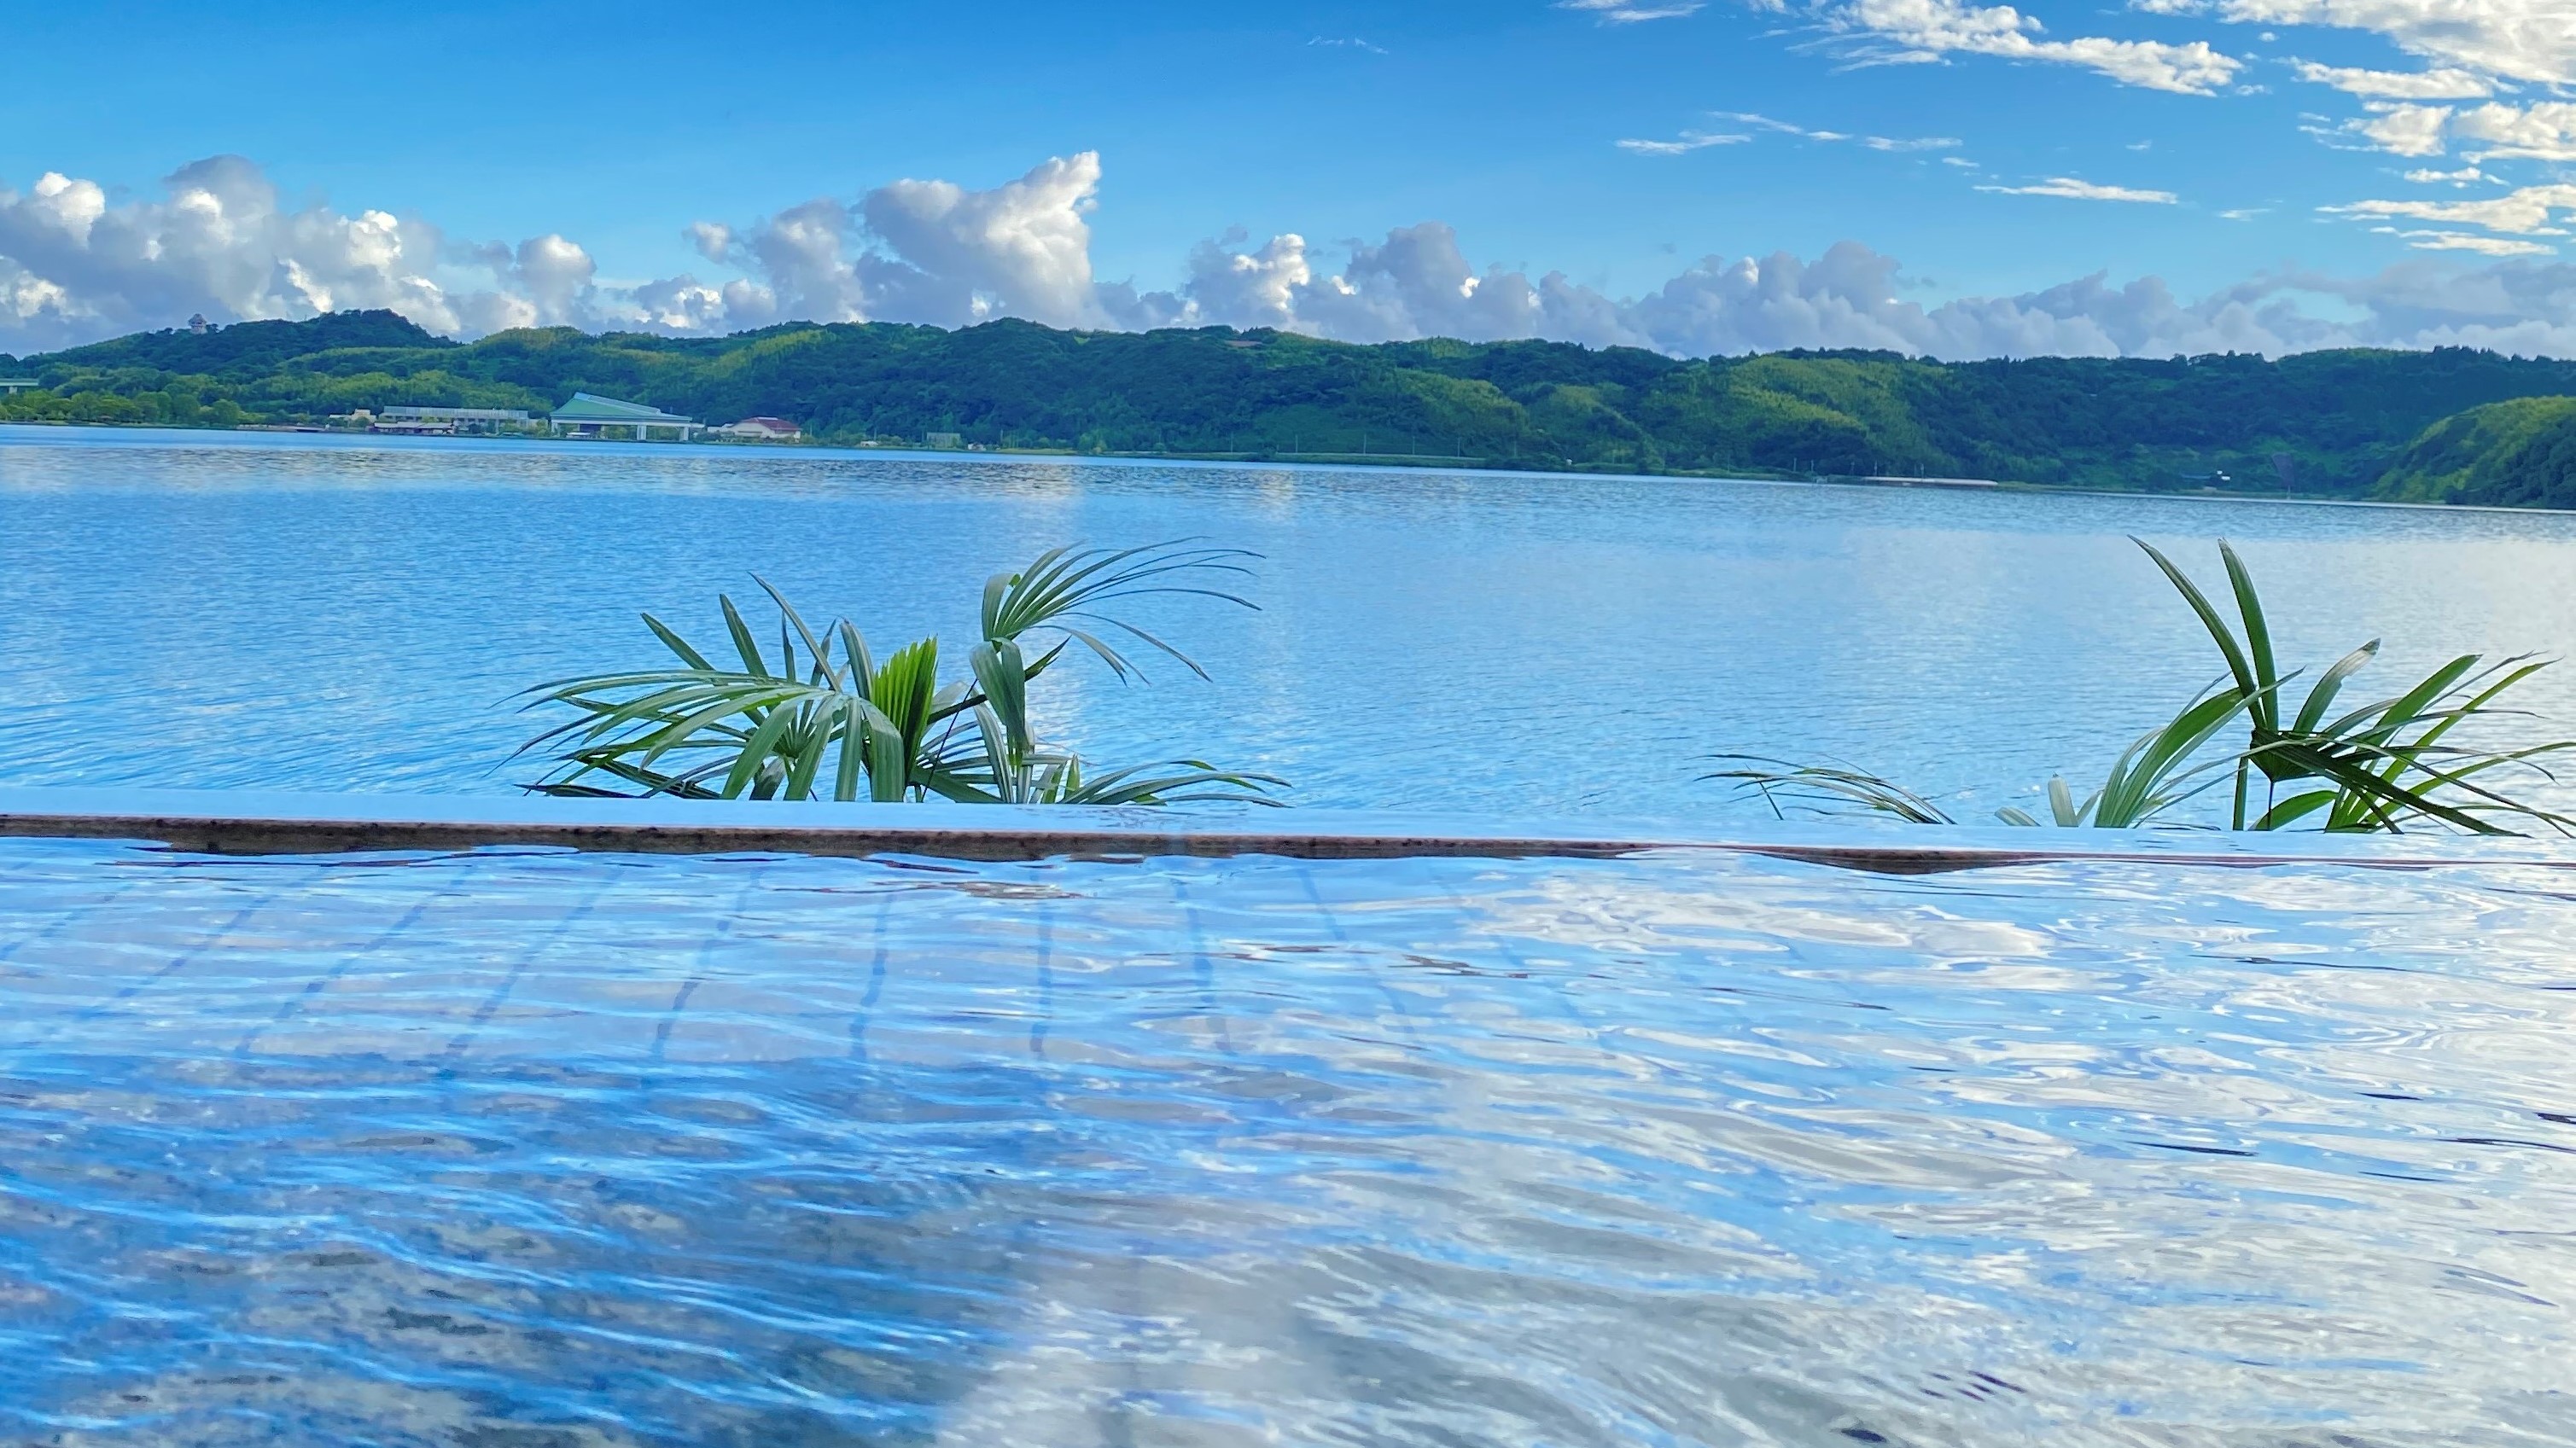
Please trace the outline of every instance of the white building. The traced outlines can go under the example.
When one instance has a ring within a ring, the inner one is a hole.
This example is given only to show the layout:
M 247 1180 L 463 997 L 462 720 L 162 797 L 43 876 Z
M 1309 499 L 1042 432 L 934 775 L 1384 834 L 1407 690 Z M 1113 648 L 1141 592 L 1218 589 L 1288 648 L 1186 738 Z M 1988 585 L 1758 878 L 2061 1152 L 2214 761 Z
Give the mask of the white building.
M 708 429 L 710 436 L 750 442 L 796 442 L 802 439 L 801 428 L 791 422 L 776 417 L 763 415 L 743 419 L 735 423 Z

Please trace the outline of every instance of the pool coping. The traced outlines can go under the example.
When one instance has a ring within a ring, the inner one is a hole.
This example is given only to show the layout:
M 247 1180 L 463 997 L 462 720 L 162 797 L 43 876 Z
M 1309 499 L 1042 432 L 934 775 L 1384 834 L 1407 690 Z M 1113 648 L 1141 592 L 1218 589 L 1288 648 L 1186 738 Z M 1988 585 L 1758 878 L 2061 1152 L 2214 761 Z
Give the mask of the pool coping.
M 2247 836 L 2183 831 L 2072 831 L 1786 822 L 1713 830 L 1695 822 L 1662 820 L 1513 820 L 1376 811 L 1271 810 L 1212 813 L 1159 809 L 523 798 L 174 789 L 0 788 L 0 836 L 144 841 L 191 853 L 311 855 L 529 847 L 615 853 L 897 855 L 999 862 L 1069 857 L 1276 856 L 1309 859 L 1436 857 L 1615 857 L 1655 851 L 1696 850 L 1764 856 L 1880 873 L 1917 874 L 2067 860 L 2247 867 L 2310 863 L 2415 869 L 2504 862 L 2576 869 L 2576 841 L 2442 837 Z

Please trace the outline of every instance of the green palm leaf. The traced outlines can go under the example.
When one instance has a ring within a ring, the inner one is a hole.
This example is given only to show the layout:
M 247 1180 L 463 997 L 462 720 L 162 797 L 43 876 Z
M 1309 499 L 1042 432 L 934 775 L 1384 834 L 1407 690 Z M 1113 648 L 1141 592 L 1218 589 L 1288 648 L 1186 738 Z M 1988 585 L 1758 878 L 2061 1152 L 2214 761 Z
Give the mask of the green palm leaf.
M 1279 779 L 1183 759 L 1087 776 L 1077 755 L 1042 744 L 1032 721 L 1030 684 L 1078 643 L 1124 680 L 1138 675 L 1135 664 L 1094 629 L 1122 632 L 1205 672 L 1160 637 L 1100 610 L 1112 601 L 1167 594 L 1213 598 L 1249 607 L 1249 602 L 1198 580 L 1242 572 L 1246 552 L 1181 543 L 1121 549 L 1053 548 L 1022 571 L 992 575 L 983 594 L 984 639 L 969 653 L 971 679 L 941 684 L 937 639 L 918 640 L 876 663 L 859 629 L 845 617 L 816 629 L 768 579 L 754 578 L 778 612 L 776 654 L 768 654 L 732 597 L 719 595 L 719 612 L 738 667 L 723 667 L 663 621 L 647 613 L 643 623 L 681 665 L 559 679 L 527 690 L 528 707 L 568 707 L 574 717 L 540 731 L 518 753 L 548 757 L 554 768 L 528 788 L 559 796 L 669 795 L 673 797 L 900 801 L 931 796 L 969 802 L 1148 804 L 1225 800 L 1269 803 Z M 1056 635 L 1031 662 L 1021 640 L 1034 632 Z

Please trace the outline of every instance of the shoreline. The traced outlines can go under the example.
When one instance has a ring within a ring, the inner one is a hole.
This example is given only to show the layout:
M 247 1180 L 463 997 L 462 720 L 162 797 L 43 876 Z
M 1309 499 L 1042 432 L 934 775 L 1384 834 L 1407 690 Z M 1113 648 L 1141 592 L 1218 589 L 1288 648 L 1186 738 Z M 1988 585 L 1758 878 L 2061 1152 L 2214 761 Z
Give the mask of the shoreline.
M 678 443 L 526 436 L 408 435 L 266 425 L 222 427 L 42 420 L 0 420 L 0 442 L 17 429 L 120 435 L 160 435 L 172 438 L 241 438 L 251 446 L 286 439 L 317 439 L 352 450 L 425 451 L 456 449 L 553 453 L 612 449 L 633 453 L 709 448 L 725 456 L 761 455 L 821 461 L 885 458 L 907 461 L 1032 462 L 1117 466 L 1156 465 L 1219 469 L 1286 469 L 1330 472 L 1407 471 L 1475 476 L 1653 481 L 1674 480 L 1974 494 L 2042 493 L 2089 497 L 2391 509 L 2532 516 L 2576 514 L 2569 509 L 2213 490 L 2157 491 L 2007 480 L 1669 470 L 1657 472 L 1507 466 L 1495 460 L 1470 460 L 1403 454 L 1322 454 L 1078 452 L 1067 449 L 988 447 L 954 449 L 802 443 Z

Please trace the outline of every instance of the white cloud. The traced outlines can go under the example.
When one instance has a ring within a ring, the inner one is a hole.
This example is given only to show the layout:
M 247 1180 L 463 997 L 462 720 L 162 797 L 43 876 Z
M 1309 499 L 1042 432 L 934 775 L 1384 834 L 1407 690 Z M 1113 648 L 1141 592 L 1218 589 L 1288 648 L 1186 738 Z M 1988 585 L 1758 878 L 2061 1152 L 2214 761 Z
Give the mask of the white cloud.
M 348 216 L 321 204 L 289 211 L 259 167 L 241 157 L 221 156 L 194 163 L 165 178 L 163 199 L 112 204 L 98 183 L 47 172 L 24 194 L 0 187 L 0 337 L 6 341 L 64 342 L 173 323 L 199 311 L 224 320 L 302 317 L 337 308 L 394 307 L 442 331 L 471 325 L 482 310 L 434 280 L 445 243 L 436 228 L 375 209 Z M 537 259 L 550 285 L 561 277 Z
M 2542 102 L 2519 108 L 2503 103 L 2489 103 L 2460 111 L 2450 122 L 2450 135 L 2465 143 L 2471 159 L 2480 162 L 2501 158 L 2519 158 L 2558 162 L 2576 161 L 2576 103 Z
M 744 227 L 698 222 L 682 233 L 703 257 L 750 273 L 748 278 L 709 290 L 688 276 L 655 285 L 695 297 L 686 314 L 698 317 L 711 306 L 723 325 L 740 328 L 789 319 L 832 321 L 897 320 L 956 327 L 1007 314 L 1065 327 L 1105 327 L 1136 319 L 1131 291 L 1099 287 L 1091 271 L 1088 218 L 1102 172 L 1096 152 L 1046 161 L 1016 180 L 978 192 L 944 181 L 900 180 L 870 191 L 852 205 L 829 197 L 808 201 Z
M 2520 188 L 2506 195 L 2471 201 L 2446 202 L 2374 199 L 2320 209 L 2328 214 L 2370 219 L 2408 219 L 2440 223 L 2473 225 L 2489 231 L 2526 235 L 2556 235 L 2564 232 L 2551 224 L 2555 216 L 2576 212 L 2576 184 L 2553 183 Z
M 2357 96 L 2382 99 L 2433 100 L 2484 98 L 2494 93 L 2494 82 L 2482 75 L 2454 68 L 2440 68 L 2419 72 L 2394 72 L 2366 69 L 2333 67 L 2303 60 L 2291 62 L 2302 81 L 2327 85 Z
M 2490 314 L 2473 305 L 2415 306 L 2383 324 L 2369 284 L 2264 277 L 2187 304 L 2152 277 L 2116 287 L 2099 275 L 2020 296 L 1960 299 L 1929 308 L 1902 298 L 1898 262 L 1855 243 L 1840 243 L 1812 262 L 1789 256 L 1703 259 L 1642 297 L 1613 298 L 1551 273 L 1534 281 L 1519 272 L 1475 271 L 1447 227 L 1427 223 L 1391 234 L 1385 246 L 1361 248 L 1340 276 L 1319 269 L 1296 238 L 1280 238 L 1258 253 L 1203 247 L 1187 287 L 1190 321 L 1273 326 L 1359 340 L 1449 335 L 1474 340 L 1535 336 L 1590 344 L 1643 346 L 1679 355 L 1731 354 L 1796 347 L 1881 349 L 1949 358 L 2044 355 L 2170 355 L 2230 351 L 2278 353 L 2324 346 L 2408 344 L 2403 326 L 2435 325 L 2444 341 L 2478 335 Z M 2321 322 L 2298 309 L 2298 292 L 2328 292 L 2369 319 L 2359 324 Z M 2576 281 L 2549 314 L 2576 350 Z M 1256 301 L 1238 313 L 1209 284 L 1216 279 Z
M 1614 143 L 1621 149 L 1648 155 L 1677 155 L 1711 147 L 1743 143 L 1752 139 L 1744 134 L 1714 134 L 1685 130 L 1678 138 L 1669 140 L 1641 139 L 1622 139 Z
M 1863 39 L 1856 58 L 1883 63 L 1929 62 L 1960 53 L 2087 67 L 2124 84 L 2187 94 L 2211 94 L 2231 82 L 2243 63 L 2198 40 L 2184 44 L 2088 37 L 2060 40 L 2040 40 L 2041 23 L 2008 5 L 1978 6 L 1959 0 L 1835 0 L 1820 13 L 1828 27 Z
M 1831 142 L 1849 139 L 1849 134 L 1809 128 L 1756 113 L 1738 112 L 1716 112 L 1718 118 L 1735 121 L 1778 133 Z
M 2373 113 L 2370 119 L 2348 122 L 2343 130 L 2363 137 L 2373 148 L 2404 157 L 2427 157 L 2445 153 L 2445 131 L 2453 110 L 2449 107 L 2371 101 L 2367 108 Z
M 2523 107 L 2497 101 L 2463 108 L 2376 101 L 2367 103 L 2372 118 L 2347 122 L 2342 131 L 2364 137 L 2373 148 L 2408 157 L 2443 155 L 2455 143 L 2474 163 L 2500 159 L 2526 159 L 2556 162 L 2576 161 L 2576 103 L 2538 102 Z
M 1605 23 L 1622 24 L 1685 17 L 1703 8 L 1705 0 L 1585 0 L 1584 0 L 1557 0 L 1557 8 L 1592 13 Z
M 2176 204 L 2179 198 L 2170 191 L 2139 189 L 2091 183 L 2076 178 L 2057 177 L 2023 186 L 1980 185 L 1977 190 L 1991 193 L 2133 203 Z
M 237 160 L 203 163 L 172 176 L 166 200 L 117 202 L 98 184 L 50 174 L 26 193 L 0 193 L 0 350 L 22 353 L 132 329 L 172 325 L 199 309 L 218 319 L 308 315 L 324 307 L 389 306 L 436 330 L 463 335 L 546 321 L 710 334 L 783 320 L 876 318 L 958 324 L 1006 314 L 1098 329 L 1225 323 L 1362 341 L 1447 335 L 1475 340 L 1534 337 L 1698 355 L 1793 347 L 1876 348 L 1941 357 L 2279 352 L 2338 345 L 2475 346 L 2576 356 L 2576 264 L 2539 260 L 2576 210 L 2576 182 L 2472 201 L 2370 201 L 2333 209 L 2430 255 L 2360 280 L 2311 274 L 2266 275 L 2187 301 L 2150 276 L 2116 286 L 2099 274 L 2038 291 L 1920 304 L 1895 259 L 1846 241 L 1818 256 L 1704 257 L 1641 295 L 1612 295 L 1562 275 L 1474 265 L 1451 227 L 1428 221 L 1323 255 L 1294 233 L 1255 244 L 1239 231 L 1198 245 L 1171 291 L 1096 279 L 1087 247 L 1100 163 L 1088 154 L 1045 162 L 1018 179 L 981 192 L 938 181 L 899 182 L 848 200 L 809 201 L 743 227 L 702 223 L 683 234 L 701 257 L 742 274 L 705 282 L 687 274 L 633 286 L 603 282 L 589 253 L 552 233 L 511 246 L 444 247 L 428 224 L 379 211 L 281 210 L 258 168 Z M 2010 192 L 2170 203 L 2168 194 L 2054 178 Z
M 1902 153 L 1954 149 L 1963 143 L 1952 137 L 1891 138 L 1873 135 L 1864 135 L 1810 128 L 1755 113 L 1735 112 L 1715 112 L 1717 117 L 1766 130 L 1827 143 L 1856 141 L 1865 148 L 1881 152 Z
M 1253 252 L 1236 250 L 1247 238 L 1238 228 L 1220 239 L 1201 242 L 1193 251 L 1184 290 L 1190 299 L 1189 307 L 1204 316 L 1225 318 L 1238 327 L 1296 329 L 1300 296 L 1315 281 L 1304 238 L 1295 234 L 1278 235 Z
M 1061 326 L 1080 326 L 1101 320 L 1093 295 L 1086 216 L 1094 205 L 1102 169 L 1096 152 L 1045 161 L 1017 180 L 987 191 L 971 192 L 945 181 L 899 181 L 869 193 L 858 208 L 870 230 L 888 244 L 904 269 L 899 285 L 936 311 L 961 319 L 1003 312 Z
M 2576 9 L 2563 0 L 2216 0 L 2215 13 L 2223 20 L 2240 23 L 2309 25 L 2365 31 L 2381 35 L 2404 50 L 2442 65 L 2511 80 L 2550 84 L 2576 83 Z
M 2478 167 L 2473 165 L 2449 171 L 2427 168 L 2414 169 L 2403 173 L 2403 179 L 2416 184 L 2450 184 L 2456 187 L 2476 182 L 2495 180 Z
M 2440 251 L 2464 251 L 2502 257 L 2554 254 L 2556 249 L 2543 243 L 2462 232 L 2421 229 L 2408 230 L 2391 227 L 2377 227 L 2372 230 L 2404 239 L 2414 249 Z

